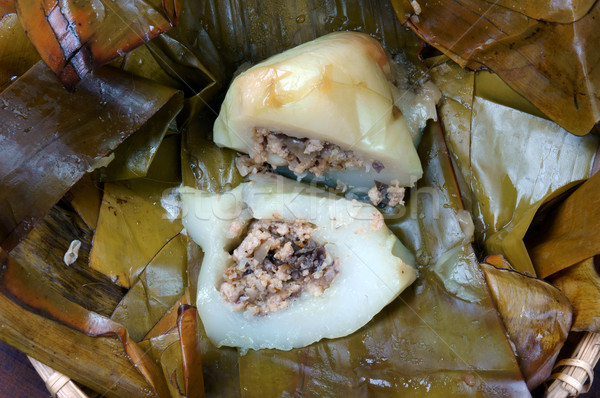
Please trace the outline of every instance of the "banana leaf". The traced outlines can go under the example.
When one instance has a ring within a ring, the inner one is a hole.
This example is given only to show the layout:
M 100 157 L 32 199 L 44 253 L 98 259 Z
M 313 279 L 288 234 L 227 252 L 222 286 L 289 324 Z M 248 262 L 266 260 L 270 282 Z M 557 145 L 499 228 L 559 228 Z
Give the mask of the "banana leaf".
M 147 179 L 136 179 L 111 183 L 105 183 L 103 199 L 90 256 L 90 267 L 108 276 L 115 283 L 122 287 L 129 288 L 135 283 L 144 268 L 166 244 L 170 241 L 181 231 L 182 227 L 180 220 L 170 218 L 168 213 L 160 203 L 164 193 L 172 189 L 174 185 Z
M 594 265 L 594 259 L 591 258 L 571 266 L 548 277 L 548 280 L 565 294 L 573 306 L 573 323 L 571 327 L 571 331 L 587 331 L 596 333 L 600 333 L 600 309 L 597 304 L 600 303 L 600 277 Z
M 594 66 L 600 62 L 600 56 L 593 43 L 598 42 L 600 32 L 597 28 L 597 21 L 600 16 L 599 2 L 579 3 L 571 10 L 571 2 L 566 2 L 561 5 L 540 1 L 520 2 L 511 6 L 505 7 L 509 2 L 490 2 L 486 0 L 471 0 L 460 2 L 449 0 L 439 0 L 423 2 L 410 2 L 406 0 L 391 0 L 400 20 L 406 23 L 416 34 L 448 56 L 460 65 L 474 70 L 486 67 L 498 74 L 507 84 L 530 101 L 536 107 L 551 119 L 572 133 L 579 135 L 587 134 L 600 119 L 600 70 Z M 540 21 L 535 18 L 546 18 L 555 22 Z
M 480 98 L 476 96 L 473 103 L 473 115 L 471 125 L 470 167 L 472 175 L 471 188 L 474 206 L 472 211 L 479 242 L 491 253 L 500 253 L 505 255 L 510 263 L 519 271 L 536 275 L 522 240 L 537 210 L 542 203 L 567 190 L 580 181 L 588 177 L 599 141 L 595 136 L 575 137 L 551 122 Z
M 180 95 L 175 91 L 132 76 L 116 69 L 104 68 L 83 81 L 76 93 L 68 93 L 44 64 L 40 62 L 0 94 L 0 123 L 4 126 L 3 141 L 0 151 L 0 186 L 4 187 L 0 195 L 0 245 L 7 250 L 12 249 L 43 216 L 69 189 L 78 180 L 127 137 L 149 120 L 160 108 L 176 106 L 181 99 Z
M 576 21 L 589 12 L 595 1 L 591 0 L 575 1 L 570 0 L 556 1 L 551 4 L 539 2 L 535 0 L 522 1 L 518 3 L 506 0 L 501 0 L 495 1 L 485 0 L 489 3 L 497 4 L 510 9 L 524 14 L 531 18 L 550 22 L 569 23 Z
M 12 14 L 2 17 L 2 3 L 0 0 L 0 92 L 9 84 L 12 79 L 15 79 L 23 74 L 31 67 L 41 59 L 26 35 L 19 22 L 16 14 Z M 15 4 L 11 0 L 9 4 Z
M 29 270 L 41 267 L 45 264 L 26 263 L 22 266 L 0 248 L 0 316 L 2 323 L 0 330 L 0 338 L 25 353 L 45 363 L 51 363 L 53 368 L 75 380 L 109 397 L 131 397 L 168 396 L 168 390 L 159 368 L 129 337 L 125 329 L 104 316 L 89 311 L 58 294 L 51 288 L 50 283 L 36 278 Z M 110 364 L 110 366 L 99 366 L 99 364 Z
M 111 319 L 126 327 L 131 337 L 136 341 L 141 341 L 150 330 L 182 295 L 187 284 L 186 268 L 187 264 L 187 251 L 186 238 L 179 233 L 167 243 L 152 259 L 145 267 L 134 284 L 112 314 Z
M 439 125 L 432 125 L 424 134 L 419 150 L 424 163 L 424 178 L 418 182 L 407 203 L 407 213 L 401 219 L 388 219 L 389 224 L 411 251 L 416 253 L 421 277 L 395 301 L 387 307 L 366 326 L 348 337 L 331 340 L 325 340 L 304 348 L 288 351 L 264 350 L 242 353 L 239 358 L 240 384 L 243 397 L 302 395 L 307 396 L 403 396 L 473 396 L 489 394 L 504 396 L 527 396 L 528 392 L 490 297 L 472 249 L 463 233 L 456 215 L 462 206 Z
M 600 226 L 600 199 L 598 193 L 600 189 L 600 173 L 597 173 L 582 185 L 562 203 L 545 215 L 543 222 L 534 229 L 528 237 L 527 242 L 528 250 L 535 268 L 540 277 L 546 277 L 566 268 L 600 253 L 600 240 L 598 233 Z
M 140 347 L 152 357 L 156 362 L 160 363 L 172 397 L 204 397 L 201 356 L 198 339 L 197 322 L 197 313 L 194 307 L 183 305 L 178 308 L 178 316 L 169 331 L 140 343 Z
M 59 2 L 47 0 L 15 0 L 16 9 L 21 24 L 44 61 L 56 74 L 67 88 L 72 88 L 91 71 L 177 25 L 182 3 L 178 0 L 156 1 L 137 1 L 133 3 L 126 1 L 112 1 L 98 0 L 90 2 L 68 1 Z
M 117 181 L 145 177 L 161 145 L 171 123 L 183 107 L 182 103 L 175 107 L 163 108 L 156 113 L 153 118 L 151 123 L 146 123 L 117 148 L 114 153 L 114 159 L 106 166 L 98 169 L 98 178 L 102 181 Z
M 572 322 L 573 309 L 568 299 L 560 290 L 545 281 L 519 273 L 510 268 L 498 268 L 491 264 L 480 263 L 495 303 L 512 342 L 514 343 L 519 363 L 528 387 L 531 390 L 543 383 L 550 375 L 557 357 L 567 338 Z
M 28 271 L 31 275 L 71 301 L 89 310 L 107 316 L 111 313 L 125 292 L 103 275 L 88 268 L 88 261 L 93 233 L 78 215 L 68 208 L 66 202 L 62 202 L 52 208 L 46 216 L 10 254 L 17 261 L 22 264 L 34 264 L 36 268 L 31 267 Z M 64 262 L 63 257 L 73 239 L 82 242 L 77 260 L 68 267 Z
M 227 77 L 231 77 L 236 69 L 245 62 L 259 62 L 270 56 L 333 31 L 346 30 L 354 30 L 370 33 L 382 43 L 384 47 L 393 56 L 402 55 L 408 58 L 412 67 L 409 73 L 411 81 L 417 82 L 426 77 L 426 68 L 419 60 L 419 54 L 423 43 L 397 20 L 389 3 L 375 0 L 363 0 L 350 3 L 340 0 L 329 1 L 323 0 L 304 0 L 284 3 L 253 0 L 246 1 L 234 0 L 223 1 L 213 0 L 199 0 L 196 6 L 199 11 L 199 18 L 223 60 Z
M 65 194 L 65 198 L 86 224 L 88 228 L 93 231 L 96 227 L 102 200 L 102 184 L 94 179 L 91 174 L 86 174 Z
M 13 0 L 0 0 L 0 20 L 7 14 L 16 12 L 16 11 Z
M 233 188 L 243 181 L 235 165 L 236 152 L 226 148 L 218 148 L 209 138 L 212 133 L 212 125 L 215 119 L 209 112 L 204 112 L 201 117 L 195 120 L 189 127 L 184 130 L 182 138 L 182 179 L 184 185 L 210 192 L 222 192 Z

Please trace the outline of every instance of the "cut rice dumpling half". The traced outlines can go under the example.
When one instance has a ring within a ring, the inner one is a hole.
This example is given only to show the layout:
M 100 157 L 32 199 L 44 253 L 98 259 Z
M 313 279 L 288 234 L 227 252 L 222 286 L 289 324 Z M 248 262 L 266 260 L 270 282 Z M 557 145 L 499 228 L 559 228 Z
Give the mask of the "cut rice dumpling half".
M 342 337 L 358 330 L 416 279 L 413 256 L 384 224 L 382 215 L 371 205 L 347 200 L 313 187 L 270 174 L 262 175 L 250 175 L 250 181 L 225 194 L 213 194 L 188 188 L 180 188 L 184 209 L 183 223 L 190 237 L 201 246 L 205 253 L 198 281 L 197 307 L 208 336 L 215 344 L 255 349 L 272 348 L 287 350 L 308 345 L 321 339 Z
M 273 167 L 286 167 L 298 177 L 309 175 L 329 185 L 364 189 L 365 193 L 377 184 L 380 191 L 385 194 L 383 188 L 412 186 L 422 175 L 422 169 L 407 122 L 400 109 L 404 108 L 402 91 L 393 85 L 394 72 L 400 66 L 391 64 L 382 47 L 375 39 L 363 33 L 351 32 L 336 32 L 319 38 L 272 57 L 250 68 L 235 78 L 227 93 L 214 127 L 214 140 L 218 145 L 235 149 L 249 155 L 239 159 L 238 167 L 243 174 L 250 174 L 262 165 L 267 164 Z M 429 99 L 423 109 L 422 126 L 435 110 L 437 88 L 433 87 L 432 95 L 420 95 Z

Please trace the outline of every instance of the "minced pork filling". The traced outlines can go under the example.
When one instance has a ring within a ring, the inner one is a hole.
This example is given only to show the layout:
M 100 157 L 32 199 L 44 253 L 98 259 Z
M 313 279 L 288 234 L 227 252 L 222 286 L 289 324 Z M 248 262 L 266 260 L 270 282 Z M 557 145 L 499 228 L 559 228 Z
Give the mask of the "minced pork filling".
M 222 297 L 228 302 L 232 304 L 235 311 L 245 310 L 256 315 L 265 315 L 288 307 L 292 299 L 299 296 L 305 291 L 315 296 L 320 296 L 330 285 L 339 271 L 340 262 L 339 258 L 332 259 L 323 246 L 318 244 L 311 237 L 315 228 L 312 224 L 302 221 L 293 222 L 254 220 L 249 227 L 249 231 L 241 243 L 233 252 L 234 264 L 225 269 L 220 290 Z
M 360 158 L 355 152 L 344 150 L 337 145 L 324 141 L 314 139 L 290 137 L 282 133 L 273 132 L 264 128 L 256 128 L 254 140 L 258 146 L 246 161 L 250 160 L 255 164 L 262 164 L 268 161 L 268 155 L 273 154 L 286 161 L 289 169 L 296 173 L 310 172 L 317 176 L 321 176 L 330 169 L 359 168 L 369 164 L 379 173 L 385 166 L 379 161 L 370 161 Z

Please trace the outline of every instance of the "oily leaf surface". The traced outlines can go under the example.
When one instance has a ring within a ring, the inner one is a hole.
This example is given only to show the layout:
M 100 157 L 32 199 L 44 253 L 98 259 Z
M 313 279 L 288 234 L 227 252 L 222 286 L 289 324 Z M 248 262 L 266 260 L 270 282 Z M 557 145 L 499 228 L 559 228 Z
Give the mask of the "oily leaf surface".
M 600 199 L 598 195 L 600 191 L 600 173 L 596 173 L 582 185 L 562 203 L 552 210 L 544 217 L 544 221 L 536 227 L 535 232 L 529 235 L 527 241 L 528 250 L 535 268 L 540 277 L 545 277 L 600 253 L 600 239 L 597 232 L 600 227 Z
M 72 88 L 92 70 L 146 42 L 176 25 L 181 6 L 180 0 L 153 0 L 115 1 L 97 0 L 86 2 L 71 0 L 58 2 L 51 0 L 16 0 L 15 3 L 20 22 L 45 63 L 52 69 L 66 87 Z
M 163 87 L 112 68 L 103 68 L 84 80 L 75 93 L 67 92 L 48 68 L 40 62 L 0 94 L 0 123 L 3 127 L 0 150 L 0 184 L 3 188 L 0 194 L 0 245 L 6 249 L 11 250 L 49 209 L 88 171 L 92 169 L 127 137 L 150 119 L 160 108 L 175 106 L 182 98 L 175 90 Z
M 573 307 L 573 322 L 571 330 L 576 331 L 587 331 L 596 333 L 600 332 L 600 311 L 598 305 L 600 301 L 600 277 L 594 265 L 594 259 L 590 258 L 579 263 L 573 265 L 548 277 L 548 280 L 559 289 L 567 296 Z
M 168 242 L 172 240 L 182 229 L 182 225 L 179 219 L 171 219 L 169 213 L 162 207 L 161 198 L 172 189 L 173 185 L 154 181 L 147 179 L 138 179 L 104 184 L 104 194 L 90 257 L 90 267 L 108 276 L 114 283 L 129 289 L 136 281 L 139 275 L 146 266 Z
M 408 25 L 418 35 L 462 66 L 474 69 L 486 67 L 498 74 L 507 84 L 526 98 L 548 117 L 572 133 L 579 135 L 587 134 L 600 119 L 600 70 L 594 66 L 600 61 L 600 56 L 592 44 L 598 41 L 597 21 L 600 16 L 600 7 L 596 1 L 588 9 L 589 4 L 565 2 L 561 5 L 554 2 L 492 2 L 485 0 L 468 0 L 459 2 L 450 0 L 437 0 L 418 3 L 417 11 L 407 0 L 393 0 L 393 6 L 400 20 Z M 538 21 L 540 17 L 560 21 L 565 23 Z
M 489 264 L 484 263 L 480 264 L 485 275 L 486 281 L 498 310 L 509 335 L 515 346 L 520 366 L 529 389 L 533 389 L 545 381 L 550 375 L 556 359 L 566 339 L 571 327 L 573 311 L 569 300 L 560 290 L 546 282 L 517 272 L 511 269 L 501 269 Z

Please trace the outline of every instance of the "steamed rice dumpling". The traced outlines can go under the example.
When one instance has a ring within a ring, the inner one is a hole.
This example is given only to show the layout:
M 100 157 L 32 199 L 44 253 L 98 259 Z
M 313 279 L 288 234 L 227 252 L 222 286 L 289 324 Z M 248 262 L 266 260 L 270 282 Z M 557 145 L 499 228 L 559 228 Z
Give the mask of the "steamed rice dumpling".
M 238 159 L 238 167 L 243 175 L 269 168 L 285 167 L 299 178 L 309 174 L 318 181 L 337 187 L 362 189 L 374 204 L 386 203 L 392 206 L 402 202 L 404 187 L 413 185 L 423 174 L 411 132 L 401 111 L 399 101 L 403 101 L 401 91 L 392 83 L 397 65 L 391 63 L 380 44 L 369 35 L 353 32 L 335 32 L 286 51 L 252 67 L 235 78 L 228 91 L 214 127 L 214 140 L 217 145 L 232 148 L 247 154 Z
M 307 185 L 273 175 L 256 175 L 250 177 L 250 181 L 225 194 L 213 194 L 188 188 L 180 189 L 184 205 L 183 223 L 190 236 L 205 252 L 198 283 L 197 307 L 208 336 L 215 344 L 255 349 L 274 348 L 287 350 L 308 345 L 323 338 L 334 338 L 348 335 L 363 326 L 416 279 L 413 256 L 384 224 L 382 215 L 371 205 L 348 200 Z

